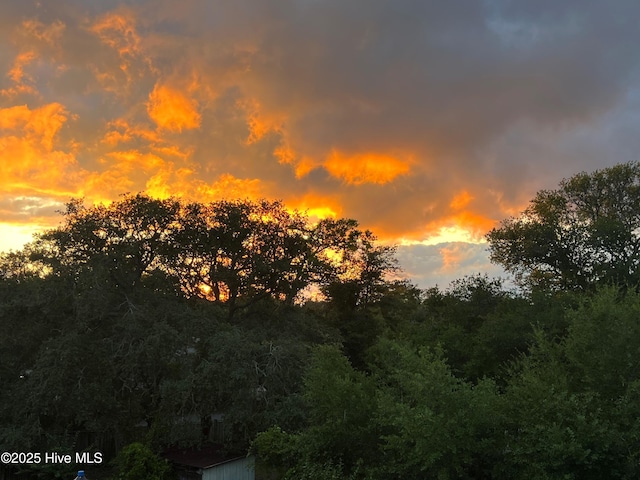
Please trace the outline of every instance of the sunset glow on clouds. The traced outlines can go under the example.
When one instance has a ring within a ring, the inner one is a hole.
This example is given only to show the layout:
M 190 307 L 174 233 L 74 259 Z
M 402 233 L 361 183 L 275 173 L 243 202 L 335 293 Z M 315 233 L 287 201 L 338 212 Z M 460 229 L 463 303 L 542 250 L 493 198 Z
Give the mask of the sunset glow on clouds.
M 149 97 L 149 101 L 147 105 L 147 109 L 149 116 L 160 129 L 180 132 L 184 129 L 195 129 L 199 127 L 201 118 L 197 110 L 197 104 L 180 91 L 169 87 L 156 85 Z
M 554 187 L 565 176 L 636 159 L 640 141 L 636 131 L 640 110 L 637 45 L 640 33 L 632 20 L 640 8 L 635 2 L 573 1 L 558 3 L 496 0 L 451 2 L 300 0 L 276 0 L 271 2 L 58 0 L 28 1 L 0 5 L 0 249 L 19 248 L 33 230 L 59 222 L 56 212 L 72 197 L 84 197 L 87 202 L 107 202 L 126 192 L 144 191 L 159 197 L 178 195 L 202 201 L 236 197 L 282 199 L 288 207 L 307 210 L 312 217 L 335 216 L 355 218 L 385 241 L 399 244 L 399 257 L 409 275 L 423 287 L 478 271 L 500 272 L 488 263 L 482 236 L 500 220 L 521 210 L 538 189 Z

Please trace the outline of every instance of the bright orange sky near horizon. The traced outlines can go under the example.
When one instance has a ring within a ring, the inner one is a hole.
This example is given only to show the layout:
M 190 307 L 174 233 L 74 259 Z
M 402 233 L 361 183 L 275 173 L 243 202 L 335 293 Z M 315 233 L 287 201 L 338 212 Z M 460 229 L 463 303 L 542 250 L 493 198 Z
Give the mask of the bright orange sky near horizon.
M 631 159 L 639 143 L 632 127 L 637 118 L 637 61 L 632 53 L 638 34 L 615 9 L 596 2 L 583 9 L 578 1 L 559 7 L 500 1 L 464 2 L 465 8 L 408 1 L 328 1 L 290 0 L 231 2 L 196 0 L 127 1 L 31 0 L 0 5 L 0 250 L 20 248 L 33 232 L 59 223 L 57 213 L 71 197 L 84 197 L 87 203 L 112 201 L 125 192 L 145 192 L 156 197 L 179 196 L 204 202 L 225 198 L 280 199 L 291 209 L 307 210 L 311 215 L 354 218 L 384 241 L 399 244 L 398 255 L 409 276 L 423 287 L 479 271 L 500 272 L 488 262 L 483 236 L 502 219 L 519 212 L 538 189 L 554 187 L 565 176 Z

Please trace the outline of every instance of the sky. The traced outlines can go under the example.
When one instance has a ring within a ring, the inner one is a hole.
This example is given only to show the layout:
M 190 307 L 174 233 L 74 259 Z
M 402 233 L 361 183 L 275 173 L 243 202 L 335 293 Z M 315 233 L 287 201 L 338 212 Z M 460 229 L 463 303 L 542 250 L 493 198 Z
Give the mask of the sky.
M 307 211 L 312 217 L 354 218 L 384 241 L 398 245 L 397 256 L 407 276 L 420 287 L 446 286 L 451 280 L 479 272 L 501 276 L 502 270 L 489 262 L 484 235 L 500 221 L 523 210 L 538 190 L 555 188 L 563 177 L 636 160 L 640 139 L 640 54 L 640 3 L 630 0 L 453 0 L 441 3 L 418 0 L 129 0 L 10 0 L 0 3 L 0 250 L 19 249 L 37 231 L 57 225 L 65 202 L 82 196 L 87 204 L 113 201 L 125 193 L 145 192 L 160 199 L 174 195 L 205 202 L 226 198 L 282 200 L 289 208 Z

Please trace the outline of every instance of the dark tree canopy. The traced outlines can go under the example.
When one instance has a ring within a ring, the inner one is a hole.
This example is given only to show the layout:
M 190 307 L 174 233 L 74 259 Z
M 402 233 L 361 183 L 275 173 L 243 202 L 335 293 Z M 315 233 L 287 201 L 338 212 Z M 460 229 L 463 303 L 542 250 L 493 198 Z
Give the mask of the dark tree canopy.
M 77 279 L 88 274 L 102 287 L 111 286 L 128 299 L 145 283 L 155 282 L 186 297 L 201 297 L 226 306 L 230 315 L 266 297 L 292 303 L 308 285 L 316 284 L 320 289 L 338 282 L 352 281 L 358 284 L 359 294 L 364 300 L 374 297 L 374 291 L 384 280 L 384 275 L 394 268 L 391 247 L 377 246 L 372 232 L 360 230 L 356 221 L 347 219 L 327 219 L 312 225 L 304 214 L 287 210 L 281 202 L 257 201 L 219 201 L 207 204 L 182 202 L 176 199 L 158 200 L 140 194 L 129 195 L 107 206 L 85 207 L 79 199 L 68 203 L 63 225 L 42 234 L 22 252 L 29 258 L 5 256 L 3 266 L 6 275 L 13 275 L 20 269 L 38 270 L 41 275 L 70 273 Z
M 490 245 L 491 259 L 513 273 L 522 284 L 562 290 L 576 289 L 583 290 L 591 289 L 596 283 L 614 283 L 620 285 L 636 285 L 639 279 L 640 249 L 640 163 L 632 162 L 588 173 L 581 173 L 562 181 L 557 189 L 539 191 L 528 207 L 520 216 L 509 218 L 486 235 Z

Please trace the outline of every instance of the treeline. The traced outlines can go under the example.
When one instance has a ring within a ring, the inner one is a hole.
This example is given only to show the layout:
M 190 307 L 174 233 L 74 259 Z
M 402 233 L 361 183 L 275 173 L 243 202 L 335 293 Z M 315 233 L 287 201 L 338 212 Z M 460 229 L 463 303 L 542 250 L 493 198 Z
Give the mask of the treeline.
M 487 236 L 492 259 L 518 275 L 518 293 L 505 289 L 501 281 L 478 275 L 458 280 L 446 289 L 419 290 L 408 282 L 390 280 L 396 267 L 393 248 L 381 245 L 353 220 L 324 220 L 316 223 L 276 202 L 221 202 L 202 204 L 129 195 L 108 206 L 85 207 L 77 200 L 69 204 L 61 227 L 44 233 L 21 251 L 1 256 L 0 319 L 5 330 L 0 338 L 0 447 L 7 451 L 99 449 L 112 455 L 130 443 L 142 441 L 158 452 L 170 445 L 197 446 L 215 436 L 231 451 L 258 455 L 258 471 L 264 478 L 327 479 L 637 478 L 640 474 L 640 421 L 636 412 L 640 393 L 640 297 L 637 290 L 640 215 L 639 164 L 626 164 L 563 181 L 557 190 L 540 192 L 522 216 L 506 220 Z M 31 470 L 46 479 L 65 474 L 35 467 Z M 224 415 L 222 426 L 213 424 L 212 414 Z

